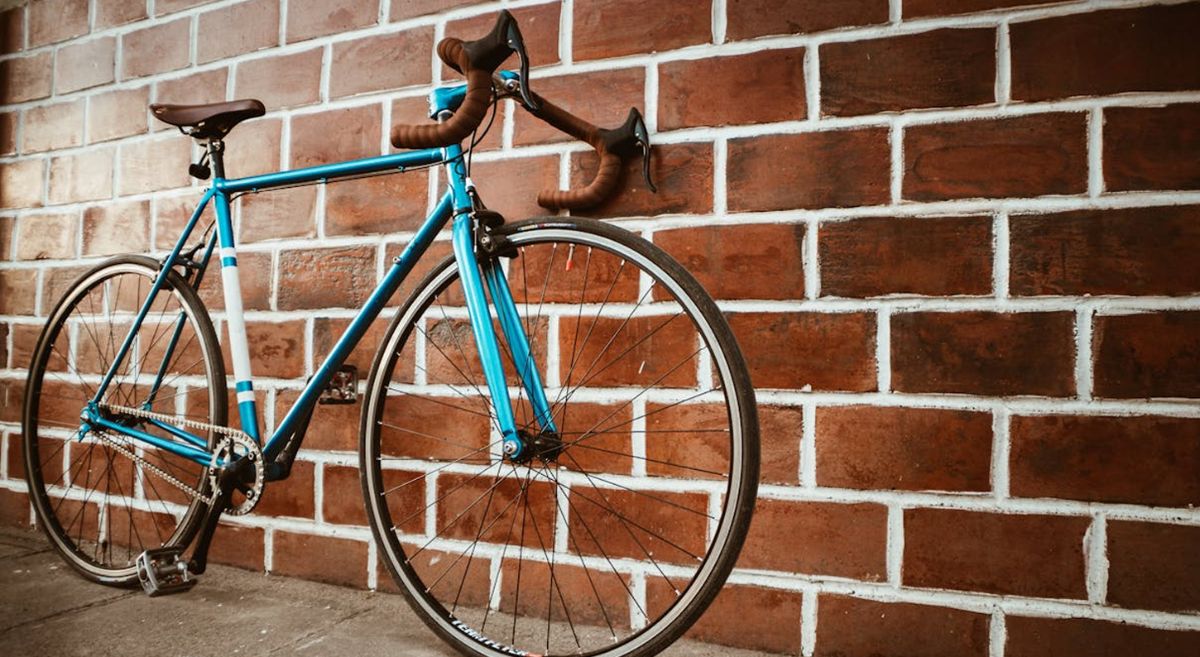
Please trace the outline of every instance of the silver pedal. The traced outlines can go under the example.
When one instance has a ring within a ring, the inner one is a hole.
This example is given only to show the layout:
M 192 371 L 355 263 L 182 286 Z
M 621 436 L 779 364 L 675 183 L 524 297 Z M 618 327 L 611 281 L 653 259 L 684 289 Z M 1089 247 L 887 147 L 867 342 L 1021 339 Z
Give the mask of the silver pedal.
M 182 558 L 183 547 L 166 547 L 146 550 L 136 558 L 137 573 L 139 580 L 145 592 L 152 597 L 184 592 L 192 588 L 199 581 L 188 570 L 188 562 Z

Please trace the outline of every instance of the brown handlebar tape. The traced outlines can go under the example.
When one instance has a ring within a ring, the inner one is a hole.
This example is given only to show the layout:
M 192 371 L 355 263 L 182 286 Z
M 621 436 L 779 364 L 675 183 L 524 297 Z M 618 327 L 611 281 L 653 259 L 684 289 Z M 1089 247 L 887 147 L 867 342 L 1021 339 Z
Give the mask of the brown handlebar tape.
M 443 123 L 427 125 L 395 125 L 391 132 L 391 142 L 394 147 L 407 149 L 434 148 L 461 142 L 466 138 L 482 123 L 491 100 L 492 90 L 491 74 L 472 65 L 461 40 L 449 37 L 438 43 L 437 52 L 444 63 L 465 73 L 467 80 L 467 92 L 461 105 L 451 118 Z
M 599 169 L 594 180 L 584 188 L 573 190 L 544 190 L 538 194 L 537 201 L 539 205 L 550 210 L 587 208 L 600 204 L 609 198 L 615 190 L 620 180 L 622 159 L 617 155 L 608 151 L 598 127 L 572 114 L 535 94 L 531 94 L 539 105 L 539 109 L 531 112 L 552 126 L 592 146 L 600 157 Z

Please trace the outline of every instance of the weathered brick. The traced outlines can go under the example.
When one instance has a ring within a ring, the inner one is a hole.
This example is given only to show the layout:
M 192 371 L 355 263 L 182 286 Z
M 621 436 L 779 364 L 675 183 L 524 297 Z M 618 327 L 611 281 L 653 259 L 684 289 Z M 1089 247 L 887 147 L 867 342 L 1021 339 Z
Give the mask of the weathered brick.
M 114 148 L 110 147 L 97 150 L 91 150 L 72 155 L 52 158 L 50 163 L 48 196 L 51 204 L 110 198 L 113 192 Z
M 359 235 L 414 230 L 420 226 L 426 215 L 428 191 L 427 176 L 421 172 L 374 177 L 342 182 L 326 187 L 326 232 L 331 235 Z
M 875 581 L 886 580 L 887 508 L 881 505 L 866 503 L 842 503 L 759 499 L 747 539 L 738 562 L 740 568 L 765 569 Z M 802 541 L 779 540 L 783 536 L 804 537 Z
M 874 490 L 941 490 L 971 492 L 989 491 L 992 438 L 992 418 L 990 413 L 936 409 L 848 406 L 818 408 L 816 416 L 816 477 L 819 486 Z
M 278 171 L 280 167 L 280 149 L 282 130 L 282 119 L 275 118 L 269 119 L 260 118 L 239 124 L 226 143 L 225 164 L 227 175 L 232 178 L 263 174 Z
M 759 388 L 778 388 L 857 391 L 876 390 L 875 336 L 875 316 L 870 313 L 735 313 L 728 316 L 730 325 L 742 346 L 752 379 Z
M 1200 610 L 1200 571 L 1196 567 L 1196 556 L 1200 551 L 1200 526 L 1157 524 L 1126 521 L 1110 521 L 1107 527 L 1109 568 L 1108 575 L 1108 601 L 1124 607 L 1189 612 Z
M 12 58 L 0 62 L 0 102 L 7 104 L 33 100 L 48 97 L 51 93 L 53 67 L 52 52 L 44 51 L 34 55 Z
M 718 299 L 766 299 L 779 300 L 800 299 L 804 297 L 803 255 L 806 229 L 803 224 L 741 224 L 737 225 L 705 227 L 700 226 L 654 232 L 654 242 L 682 264 L 701 284 L 709 294 Z
M 271 310 L 272 274 L 272 254 L 262 252 L 240 252 L 238 256 L 240 284 L 243 308 L 247 310 Z M 204 279 L 199 292 L 202 300 L 207 308 L 212 311 L 224 310 L 225 306 L 224 292 L 220 274 L 213 265 Z M 230 403 L 234 404 L 229 416 L 235 419 L 238 415 L 235 400 Z M 230 398 L 235 397 L 231 391 Z M 227 372 L 233 371 L 227 367 Z
M 101 93 L 90 96 L 88 100 L 87 125 L 87 134 L 90 142 L 95 143 L 132 135 L 141 134 L 147 131 L 147 108 L 149 101 L 149 86 L 130 89 L 121 89 Z
M 176 70 L 187 66 L 190 60 L 190 18 L 182 18 L 177 20 L 148 27 L 125 33 L 121 35 L 122 63 L 122 79 L 133 78 Z
M 560 62 L 559 47 L 560 2 L 552 2 L 544 4 L 515 8 L 509 10 L 521 29 L 531 67 L 544 66 Z M 496 20 L 496 14 L 488 13 L 461 19 L 448 21 L 445 28 L 445 34 L 467 40 L 480 38 L 489 33 Z M 518 59 L 514 54 L 500 64 L 500 68 L 515 69 Z M 443 65 L 443 79 L 462 78 L 461 74 Z
M 147 13 L 145 4 L 126 0 L 96 0 L 95 5 L 95 29 L 98 30 L 128 23 L 146 18 Z
M 695 60 L 664 62 L 659 68 L 658 129 L 665 130 L 697 126 L 759 123 L 805 119 L 807 114 L 803 60 L 804 48 L 769 50 L 741 55 Z
M 29 47 L 32 48 L 69 39 L 88 32 L 88 22 L 89 2 L 85 0 L 42 0 L 38 2 L 30 2 L 28 10 Z
M 275 482 L 270 493 L 265 495 L 255 511 L 264 516 L 313 518 L 315 513 L 314 483 L 315 473 L 315 465 L 311 462 L 298 460 L 293 463 L 288 479 Z
M 1103 158 L 1105 189 L 1111 191 L 1192 189 L 1200 188 L 1200 159 L 1194 156 L 1200 149 L 1200 104 L 1178 104 L 1155 108 L 1112 108 L 1104 111 Z
M 1176 657 L 1194 652 L 1200 640 L 1200 631 L 1175 631 L 1144 627 L 1123 623 L 1081 618 L 1030 618 L 1009 616 L 1006 620 L 1006 640 L 1005 653 L 1008 657 L 1093 657 L 1098 647 L 1109 655 L 1137 654 L 1141 657 Z
M 84 100 L 77 100 L 31 108 L 25 112 L 22 145 L 22 152 L 27 153 L 65 148 L 83 144 Z
M 16 153 L 17 147 L 16 131 L 18 120 L 18 111 L 0 113 L 0 155 L 10 155 Z
M 1155 208 L 1138 208 L 1103 210 L 1086 210 L 1045 215 L 1015 216 L 1010 219 L 1010 292 L 1015 295 L 1188 295 L 1200 290 L 1200 263 L 1193 256 L 1200 243 L 1200 206 L 1166 206 Z
M 278 34 L 280 3 L 275 0 L 248 0 L 240 3 L 205 12 L 199 15 L 197 53 L 198 64 L 238 55 L 278 45 Z M 294 9 L 300 3 L 290 3 L 289 16 Z
M 362 305 L 376 282 L 375 266 L 376 250 L 373 246 L 319 249 L 291 250 L 280 252 L 279 279 L 284 282 L 277 293 L 277 303 L 280 310 L 341 307 L 358 307 Z
M 923 657 L 959 657 L 973 655 L 984 657 L 989 654 L 989 615 L 954 609 L 913 604 L 880 602 L 836 595 L 822 595 L 818 601 L 817 640 L 814 654 L 844 657 L 874 657 L 880 655 L 919 655 Z
M 731 211 L 755 211 L 803 208 L 846 207 L 883 204 L 890 198 L 890 150 L 887 130 L 868 128 L 788 135 L 774 135 L 731 140 L 728 145 L 728 200 Z
M 479 0 L 408 0 L 404 2 L 391 2 L 390 20 L 397 21 L 446 10 L 465 5 L 477 3 Z
M 430 83 L 432 78 L 429 62 L 429 53 L 433 45 L 433 28 L 425 27 L 390 34 L 371 36 L 351 41 L 338 42 L 333 45 L 329 92 L 331 97 L 339 97 Z
M 311 104 L 319 101 L 323 49 L 318 48 L 298 53 L 260 58 L 241 63 L 237 67 L 235 90 L 235 97 L 251 97 L 260 99 L 270 110 Z
M 293 320 L 284 322 L 275 323 L 251 321 L 247 323 L 247 338 L 252 369 L 255 376 L 283 378 L 297 378 L 304 375 L 304 320 Z M 233 371 L 228 349 L 224 349 L 227 373 Z M 224 344 L 228 344 L 227 328 L 220 333 Z
M 537 195 L 541 190 L 558 188 L 559 158 L 555 156 L 535 157 L 473 163 L 471 173 L 476 182 L 481 197 L 489 208 L 499 212 L 509 220 L 514 221 L 548 213 L 535 203 Z
M 712 211 L 713 153 L 711 143 L 686 143 L 655 146 L 652 152 L 651 163 L 651 176 L 658 189 L 657 193 L 651 192 L 642 177 L 642 162 L 640 158 L 630 158 L 623 165 L 620 182 L 614 196 L 597 206 L 576 211 L 578 215 L 595 217 L 650 216 L 661 214 L 700 214 Z M 577 189 L 588 185 L 595 177 L 600 162 L 593 151 L 571 154 L 570 173 L 570 188 Z
M 168 250 L 174 246 L 199 202 L 200 196 L 199 190 L 187 189 L 175 194 L 158 194 L 154 196 L 155 248 Z M 210 203 L 200 221 L 205 222 L 215 220 L 215 211 Z M 193 237 L 198 234 L 193 231 Z M 216 277 L 220 279 L 219 272 Z
M 291 166 L 295 168 L 377 155 L 380 151 L 382 112 L 380 105 L 373 105 L 331 110 L 318 113 L 293 116 L 291 128 Z M 335 140 L 328 140 L 330 126 L 336 126 L 339 138 Z
M 951 509 L 907 509 L 904 513 L 903 583 L 907 586 L 941 588 L 1038 597 L 1065 598 L 1086 598 L 1084 537 L 1091 519 L 1076 517 L 1002 514 Z
M 91 207 L 85 210 L 83 216 L 83 246 L 82 251 L 84 255 L 105 255 L 119 253 L 140 253 L 149 249 L 150 210 L 148 201 L 131 201 Z
M 886 23 L 889 18 L 889 4 L 887 0 L 841 0 L 837 3 L 824 0 L 732 0 L 726 4 L 727 31 L 726 35 L 729 40 L 741 40 L 762 36 L 782 34 L 802 34 L 848 27 Z
M 181 104 L 205 104 L 225 101 L 227 80 L 229 73 L 228 69 L 219 68 L 160 81 L 156 83 L 156 97 L 158 103 Z M 175 129 L 163 123 L 155 122 L 155 127 L 163 129 Z M 245 67 L 250 65 L 249 62 L 239 66 Z
M 42 205 L 43 179 L 45 168 L 45 159 L 24 159 L 11 162 L 0 164 L 0 207 L 7 208 L 14 208 L 37 207 Z
M 966 198 L 1001 198 L 1083 193 L 1086 189 L 1087 173 L 1086 133 L 1084 113 L 1046 114 L 989 120 L 915 126 L 906 129 L 904 135 L 904 166 L 903 195 L 906 199 L 924 201 Z
M 211 0 L 156 0 L 154 4 L 154 10 L 156 17 L 190 8 L 213 1 Z
M 30 502 L 26 493 L 14 491 L 7 489 L 0 489 L 0 522 L 7 526 L 29 527 L 30 522 Z
M 64 295 L 69 288 L 87 271 L 88 267 L 84 266 L 62 266 L 49 268 L 43 273 L 42 290 L 42 297 L 47 310 Z M 36 289 L 35 285 L 30 290 Z M 32 295 L 29 302 L 32 303 Z
M 727 585 L 721 589 L 706 613 L 683 635 L 686 639 L 778 654 L 800 654 L 801 629 L 800 612 L 803 598 L 799 592 L 740 585 Z M 647 612 L 651 617 L 659 617 L 676 598 L 675 592 L 662 577 L 653 577 L 646 580 Z M 747 609 L 754 609 L 754 614 L 745 614 Z
M 77 249 L 79 226 L 79 219 L 77 213 L 67 214 L 47 214 L 25 215 L 19 218 L 16 229 L 17 233 L 16 260 L 62 259 L 74 257 Z
M 12 258 L 12 246 L 14 242 L 15 227 L 16 219 L 13 217 L 0 217 L 0 261 L 8 260 Z
M 365 0 L 349 3 L 330 3 L 323 0 L 290 0 L 288 4 L 286 31 L 286 42 L 291 43 L 311 38 L 350 31 L 376 23 L 378 15 L 378 0 Z
M 191 147 L 189 140 L 179 135 L 172 135 L 161 139 L 140 141 L 121 145 L 119 150 L 120 170 L 118 194 L 125 195 L 186 186 L 189 182 L 187 167 L 190 161 Z
M 57 93 L 65 93 L 109 83 L 115 79 L 115 59 L 116 39 L 111 36 L 66 45 L 58 50 L 55 65 L 55 89 Z
M 572 113 L 587 121 L 602 127 L 617 127 L 625 118 L 631 106 L 642 107 L 645 101 L 644 86 L 644 68 L 627 68 L 538 79 L 536 86 L 537 92 Z M 567 141 L 574 139 L 528 113 L 523 111 L 515 114 L 513 139 L 514 145 Z M 603 89 L 605 93 L 596 93 L 596 89 Z
M 1084 95 L 1102 95 L 1136 91 L 1180 91 L 1200 88 L 1200 42 L 1195 39 L 1195 26 L 1200 23 L 1200 4 L 1186 3 L 1105 11 L 1013 23 L 1010 29 L 1012 80 L 1012 98 L 1023 100 L 1043 100 Z
M 1074 392 L 1073 335 L 1073 314 L 1068 312 L 1022 313 L 972 312 L 953 313 L 921 312 L 895 314 L 891 319 L 891 352 L 893 389 L 904 392 L 936 392 L 1010 396 L 1015 395 L 1066 396 Z
M 1200 397 L 1200 374 L 1195 367 L 1200 363 L 1200 312 L 1168 312 L 1149 314 L 1100 316 L 1095 318 L 1093 339 L 1094 359 L 1094 391 L 1097 396 L 1116 398 L 1176 397 Z
M 258 572 L 262 572 L 264 566 L 265 538 L 265 529 L 222 523 L 214 538 L 209 554 L 210 561 Z
M 36 308 L 38 271 L 34 269 L 0 270 L 0 314 L 19 314 L 30 315 L 34 313 Z M 14 418 L 6 421 L 19 422 L 14 411 Z
M 903 4 L 903 18 L 928 17 L 986 11 L 996 9 L 1014 8 L 1031 5 L 1052 4 L 1043 0 L 909 0 Z
M 272 568 L 273 573 L 335 584 L 365 588 L 368 569 L 367 546 L 365 542 L 341 538 L 296 533 L 278 530 L 274 532 Z
M 1200 504 L 1200 483 L 1194 475 L 1200 468 L 1200 420 L 1146 416 L 1123 417 L 1051 416 L 1018 416 L 1011 419 L 1010 491 L 1018 497 L 1075 499 L 1084 501 L 1182 507 Z
M 821 113 L 828 116 L 847 116 L 926 108 L 971 106 L 992 103 L 995 99 L 995 31 L 991 29 L 942 29 L 916 34 L 861 41 L 833 42 L 820 47 L 821 86 Z
M 274 190 L 242 197 L 240 203 L 239 243 L 291 237 L 313 237 L 316 233 L 316 211 L 317 191 L 315 187 L 302 187 L 292 189 Z
M 0 12 L 0 54 L 9 54 L 18 52 L 24 48 L 25 38 L 25 6 L 19 6 Z
M 822 296 L 869 297 L 900 294 L 941 296 L 950 295 L 984 295 L 991 292 L 992 248 L 991 219 L 987 217 L 882 217 L 823 223 L 820 227 L 818 242 Z
M 664 11 L 662 6 L 637 0 L 611 0 L 606 2 L 585 2 L 574 8 L 573 40 L 574 58 L 578 60 L 598 59 L 640 53 L 665 51 L 685 46 L 711 42 L 711 3 L 707 0 L 678 0 L 672 3 L 670 11 Z
M 366 526 L 368 522 L 362 490 L 360 473 L 357 467 L 345 467 L 326 465 L 324 471 L 324 521 L 330 523 Z M 413 533 L 422 533 L 424 526 L 424 513 L 417 512 L 425 508 L 425 473 L 389 469 L 383 471 L 383 490 L 388 491 L 385 498 L 395 521 L 405 520 L 400 525 L 401 530 Z

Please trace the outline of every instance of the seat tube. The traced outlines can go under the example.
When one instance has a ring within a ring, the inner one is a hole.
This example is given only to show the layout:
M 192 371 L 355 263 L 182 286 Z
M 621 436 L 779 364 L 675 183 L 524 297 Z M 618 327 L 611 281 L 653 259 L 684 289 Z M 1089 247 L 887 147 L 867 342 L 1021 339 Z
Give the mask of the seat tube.
M 242 430 L 253 439 L 261 443 L 249 355 L 234 235 L 231 217 L 229 196 L 222 188 L 224 176 L 220 142 L 216 142 L 210 149 L 215 172 L 214 185 L 217 191 L 214 197 L 219 240 L 221 271 L 227 330 L 229 338 L 228 348 L 233 366 L 237 404 Z

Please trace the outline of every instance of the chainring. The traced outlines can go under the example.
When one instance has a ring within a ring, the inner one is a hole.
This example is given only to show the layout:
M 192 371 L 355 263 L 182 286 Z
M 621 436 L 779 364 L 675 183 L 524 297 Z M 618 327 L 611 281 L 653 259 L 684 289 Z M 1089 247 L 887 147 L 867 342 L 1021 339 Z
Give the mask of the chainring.
M 258 443 L 248 436 L 239 433 L 223 435 L 214 449 L 209 471 L 211 490 L 215 491 L 219 490 L 218 477 L 221 469 L 219 463 L 231 463 L 244 456 L 248 457 L 254 469 L 254 481 L 248 490 L 240 490 L 244 495 L 244 499 L 237 505 L 230 502 L 225 512 L 234 515 L 244 515 L 250 513 L 259 503 L 265 482 L 265 460 Z

